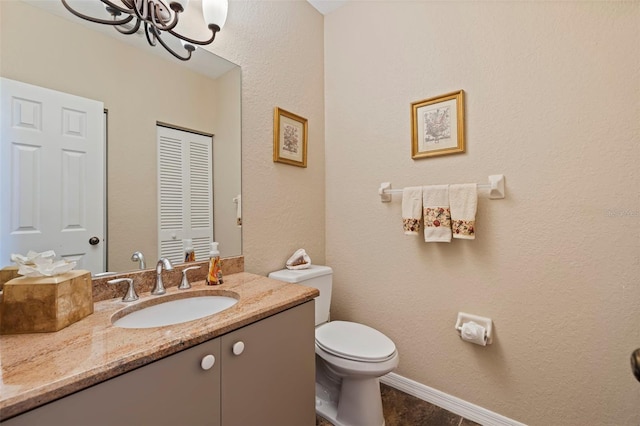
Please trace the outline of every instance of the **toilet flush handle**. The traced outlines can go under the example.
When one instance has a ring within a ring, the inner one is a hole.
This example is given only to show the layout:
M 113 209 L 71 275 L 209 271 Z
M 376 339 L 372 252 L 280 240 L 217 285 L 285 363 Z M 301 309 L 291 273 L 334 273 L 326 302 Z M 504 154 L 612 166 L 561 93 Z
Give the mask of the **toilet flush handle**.
M 233 354 L 237 356 L 243 353 L 245 346 L 243 342 L 241 341 L 237 341 L 239 342 L 234 343 L 232 347 Z

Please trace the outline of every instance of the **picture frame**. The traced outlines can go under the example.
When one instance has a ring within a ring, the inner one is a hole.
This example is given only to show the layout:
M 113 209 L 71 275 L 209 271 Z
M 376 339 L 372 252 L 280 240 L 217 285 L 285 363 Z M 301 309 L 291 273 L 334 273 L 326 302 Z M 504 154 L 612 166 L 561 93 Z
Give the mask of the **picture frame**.
M 308 120 L 300 116 L 277 107 L 274 108 L 274 140 L 273 161 L 306 168 L 307 166 L 307 158 Z
M 438 156 L 465 152 L 464 117 L 464 90 L 459 91 L 411 103 L 412 129 L 411 155 L 413 159 L 428 158 Z

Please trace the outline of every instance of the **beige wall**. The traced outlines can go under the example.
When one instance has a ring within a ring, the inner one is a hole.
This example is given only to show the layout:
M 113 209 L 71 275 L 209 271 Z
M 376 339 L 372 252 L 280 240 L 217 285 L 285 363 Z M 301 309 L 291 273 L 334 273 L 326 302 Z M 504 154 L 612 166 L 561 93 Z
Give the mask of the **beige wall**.
M 640 174 L 637 169 L 640 156 L 640 2 L 419 2 L 381 1 L 350 3 L 325 17 L 326 187 L 326 261 L 335 268 L 333 318 L 361 321 L 380 329 L 394 340 L 400 352 L 399 374 L 508 417 L 532 425 L 640 425 L 640 386 L 629 370 L 629 356 L 640 344 Z M 505 200 L 480 199 L 476 240 L 428 244 L 402 233 L 400 196 L 391 203 L 382 205 L 376 191 L 381 182 L 390 180 L 395 188 L 432 183 L 485 182 L 489 174 L 505 174 L 507 191 Z M 410 102 L 462 89 L 466 92 L 467 153 L 413 161 L 410 156 Z M 453 328 L 458 310 L 494 318 L 495 344 L 486 348 L 462 342 Z
M 323 48 L 323 17 L 305 1 L 232 1 L 226 25 L 209 49 L 242 67 L 242 128 L 243 249 L 246 271 L 264 275 L 271 271 L 283 268 L 287 258 L 298 248 L 305 248 L 315 263 L 325 263 L 325 186 Z M 308 168 L 302 168 L 273 162 L 273 110 L 276 106 L 292 112 L 308 119 Z
M 168 61 L 150 53 L 144 55 L 136 48 L 18 1 L 2 1 L 2 76 L 103 102 L 109 112 L 108 139 L 108 271 L 133 270 L 138 266 L 129 259 L 134 250 L 142 251 L 150 266 L 158 254 L 157 233 L 157 176 L 156 121 L 218 135 L 217 140 L 226 142 L 239 140 L 238 128 L 240 119 L 239 90 L 239 71 L 229 73 L 219 80 L 233 80 L 234 88 L 225 88 L 224 82 L 218 82 L 188 70 L 178 61 Z M 227 204 L 227 211 L 216 210 L 217 218 L 226 223 L 235 223 L 232 195 L 219 201 Z M 234 250 L 222 242 L 220 252 L 224 255 L 241 253 L 239 234 L 240 230 L 234 227 L 232 236 L 238 241 Z M 227 169 L 217 186 L 228 182 L 234 193 L 238 194 L 240 182 Z M 235 161 L 239 165 L 239 147 L 223 165 L 227 168 Z M 223 112 L 218 111 L 225 106 L 231 107 Z

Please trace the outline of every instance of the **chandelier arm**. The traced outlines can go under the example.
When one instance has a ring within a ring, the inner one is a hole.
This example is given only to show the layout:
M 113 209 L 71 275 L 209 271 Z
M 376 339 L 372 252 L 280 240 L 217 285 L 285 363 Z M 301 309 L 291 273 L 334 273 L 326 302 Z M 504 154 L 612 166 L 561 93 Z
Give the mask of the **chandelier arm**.
M 182 35 L 170 29 L 168 32 L 174 36 L 188 43 L 192 44 L 201 45 L 205 45 L 209 44 L 213 42 L 218 31 L 220 31 L 220 27 L 215 24 L 209 24 L 208 27 L 212 32 L 212 36 L 208 40 L 202 41 L 195 40 L 188 37 Z
M 159 33 L 156 36 L 156 38 L 165 49 L 175 57 L 180 60 L 185 61 L 189 60 L 191 58 L 192 50 L 185 47 L 186 53 L 187 51 L 187 56 L 183 57 L 181 56 L 177 53 L 163 41 Z
M 124 8 L 116 4 L 109 0 L 100 0 L 101 2 L 110 7 L 121 12 L 121 13 L 132 14 L 132 8 Z
M 121 27 L 117 26 L 113 27 L 122 34 L 129 35 L 136 33 L 139 30 L 141 23 L 140 19 L 136 19 L 136 23 L 133 28 L 129 30 L 123 29 Z
M 132 11 L 138 19 L 145 22 L 145 26 L 149 21 L 148 18 L 146 18 L 143 16 L 138 8 L 138 2 L 134 2 L 133 6 L 132 7 Z M 143 4 L 146 1 L 148 0 L 143 0 Z
M 85 15 L 73 9 L 65 0 L 61 0 L 62 3 L 69 12 L 78 17 L 92 22 L 97 23 L 116 26 L 125 24 L 129 22 L 133 19 L 133 15 L 129 15 L 128 17 L 121 20 L 106 20 Z M 124 11 L 128 14 L 129 12 Z
M 158 18 L 158 10 L 161 6 L 151 0 L 139 0 L 140 3 L 146 6 L 146 15 L 145 17 L 139 9 L 138 4 L 134 4 L 132 11 L 137 17 L 139 19 L 163 31 L 167 31 L 175 27 L 178 22 L 178 12 L 183 10 L 179 4 L 174 2 L 175 6 L 170 8 L 174 11 L 174 16 L 170 24 L 166 25 L 156 18 Z M 166 8 L 166 3 L 162 5 Z M 100 0 L 103 1 L 110 1 L 108 0 Z
M 158 35 L 155 31 L 154 33 L 155 27 L 150 27 L 149 23 L 146 22 L 144 23 L 145 35 L 149 44 L 154 47 L 156 46 L 156 40 L 158 39 Z
M 154 11 L 151 15 L 152 22 L 155 27 L 162 31 L 169 31 L 176 27 L 178 23 L 179 17 L 178 15 L 184 10 L 179 3 L 175 2 L 171 2 L 170 8 L 174 12 L 172 21 L 168 24 L 166 24 L 157 19 L 158 15 L 158 11 L 160 7 L 160 5 L 156 3 L 154 6 Z

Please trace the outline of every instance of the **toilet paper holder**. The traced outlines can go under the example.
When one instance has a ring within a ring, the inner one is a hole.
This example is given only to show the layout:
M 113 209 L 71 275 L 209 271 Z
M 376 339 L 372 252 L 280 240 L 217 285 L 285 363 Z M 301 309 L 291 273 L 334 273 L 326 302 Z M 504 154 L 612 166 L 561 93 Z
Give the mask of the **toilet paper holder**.
M 487 345 L 492 343 L 492 322 L 491 318 L 484 317 L 463 312 L 459 312 L 457 318 L 455 328 L 459 335 L 461 333 L 463 324 L 472 321 L 481 326 L 485 328 L 485 336 Z

